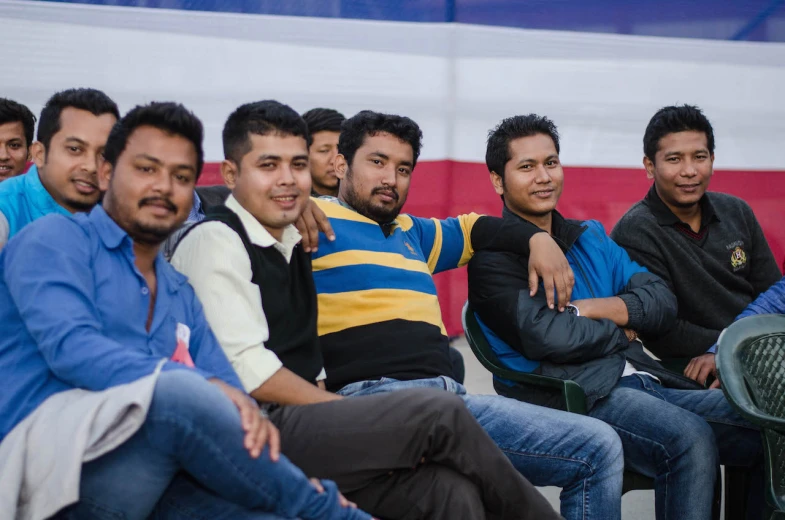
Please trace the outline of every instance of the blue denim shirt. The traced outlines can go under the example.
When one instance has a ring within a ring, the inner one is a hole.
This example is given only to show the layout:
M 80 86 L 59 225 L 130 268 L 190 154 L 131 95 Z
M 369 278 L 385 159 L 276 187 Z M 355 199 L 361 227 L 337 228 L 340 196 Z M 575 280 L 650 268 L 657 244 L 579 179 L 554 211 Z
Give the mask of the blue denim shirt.
M 209 327 L 200 304 L 186 278 L 177 272 L 159 255 L 156 260 L 157 293 L 150 331 L 146 327 L 151 295 L 145 279 L 135 266 L 132 239 L 98 205 L 91 213 L 72 216 L 48 215 L 27 226 L 0 253 L 0 421 L 0 439 L 52 394 L 74 388 L 97 391 L 136 380 L 153 372 L 162 359 L 167 359 L 162 370 L 195 370 L 205 377 L 216 377 L 242 390 L 242 385 Z M 176 348 L 178 331 L 190 336 L 188 350 L 196 368 L 192 369 L 170 360 Z
M 65 215 L 69 214 L 68 210 L 59 205 L 52 197 L 41 182 L 36 166 L 32 165 L 26 174 L 12 178 L 0 183 L 0 212 L 5 216 L 9 226 L 9 237 L 0 237 L 0 246 L 16 234 L 25 226 L 43 216 L 54 213 Z

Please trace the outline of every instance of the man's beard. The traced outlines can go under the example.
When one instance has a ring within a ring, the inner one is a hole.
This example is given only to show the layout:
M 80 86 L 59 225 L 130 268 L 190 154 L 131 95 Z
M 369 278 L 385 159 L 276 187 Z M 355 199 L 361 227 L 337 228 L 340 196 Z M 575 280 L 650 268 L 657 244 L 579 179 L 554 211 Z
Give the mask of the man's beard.
M 78 212 L 90 212 L 95 206 L 101 202 L 100 197 L 97 203 L 91 203 L 85 202 L 81 200 L 69 199 L 64 199 L 65 204 L 69 207 L 74 209 Z
M 344 194 L 345 202 L 359 213 L 364 216 L 380 224 L 387 224 L 395 220 L 400 213 L 403 204 L 400 200 L 398 191 L 394 188 L 389 189 L 380 187 L 374 188 L 371 193 L 371 196 L 381 191 L 388 191 L 392 192 L 398 204 L 392 208 L 382 207 L 372 205 L 371 200 L 362 200 L 355 190 L 352 182 L 346 182 L 346 190 Z
M 105 195 L 108 199 L 110 206 L 114 209 L 112 218 L 123 228 L 133 241 L 142 244 L 153 246 L 157 246 L 163 243 L 173 232 L 179 228 L 182 223 L 177 223 L 173 225 L 163 225 L 149 224 L 138 220 L 129 215 L 125 222 L 117 222 L 116 212 L 121 209 L 116 196 L 110 189 Z M 158 198 L 144 198 L 138 204 L 139 208 L 154 200 L 162 200 Z M 178 208 L 166 198 L 165 202 L 169 204 L 171 209 L 176 213 Z

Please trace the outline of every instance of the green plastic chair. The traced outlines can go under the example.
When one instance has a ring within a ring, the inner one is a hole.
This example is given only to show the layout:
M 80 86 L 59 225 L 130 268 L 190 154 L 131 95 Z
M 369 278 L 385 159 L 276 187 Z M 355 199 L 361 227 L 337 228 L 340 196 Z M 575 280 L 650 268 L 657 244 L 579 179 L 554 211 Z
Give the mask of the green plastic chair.
M 761 428 L 766 464 L 766 487 L 765 491 L 766 505 L 766 519 L 785 519 L 785 315 L 760 315 L 742 319 L 728 327 L 720 336 L 716 363 L 723 391 L 729 401 L 745 419 Z
M 469 303 L 467 301 L 462 310 L 463 329 L 470 347 L 480 363 L 496 377 L 513 381 L 522 388 L 510 387 L 494 379 L 494 388 L 499 395 L 525 401 L 527 388 L 550 392 L 563 398 L 559 409 L 583 415 L 587 414 L 586 400 L 584 390 L 574 381 L 512 370 L 503 366 L 493 351 L 485 336 Z M 654 489 L 654 479 L 630 470 L 624 471 L 622 494 L 629 491 Z M 718 477 L 712 518 L 719 520 L 720 515 L 722 486 Z

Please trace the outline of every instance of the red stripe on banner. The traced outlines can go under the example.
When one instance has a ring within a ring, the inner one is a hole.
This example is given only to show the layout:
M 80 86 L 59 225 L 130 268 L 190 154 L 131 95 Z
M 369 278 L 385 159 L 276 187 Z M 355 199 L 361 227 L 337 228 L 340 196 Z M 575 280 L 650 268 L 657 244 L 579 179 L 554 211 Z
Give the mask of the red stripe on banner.
M 405 210 L 413 215 L 439 218 L 471 212 L 500 215 L 502 205 L 500 200 L 491 187 L 487 169 L 483 164 L 443 160 L 420 162 L 415 172 Z M 558 208 L 567 218 L 600 220 L 609 232 L 615 223 L 631 206 L 645 195 L 651 184 L 642 168 L 565 167 L 565 188 Z M 724 171 L 716 171 L 710 186 L 712 190 L 740 196 L 750 204 L 763 228 L 772 250 L 781 265 L 785 251 L 785 203 L 785 171 Z M 462 334 L 460 310 L 467 297 L 467 271 L 463 268 L 435 276 L 445 324 L 450 335 Z M 218 162 L 205 165 L 199 184 L 206 185 L 222 183 Z

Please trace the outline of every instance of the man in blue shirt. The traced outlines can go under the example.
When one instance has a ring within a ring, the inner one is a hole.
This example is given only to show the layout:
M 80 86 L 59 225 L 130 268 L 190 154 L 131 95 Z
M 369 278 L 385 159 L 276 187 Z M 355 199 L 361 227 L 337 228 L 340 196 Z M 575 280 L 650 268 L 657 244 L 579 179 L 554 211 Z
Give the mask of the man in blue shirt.
M 34 164 L 26 174 L 8 180 L 0 184 L 0 248 L 23 227 L 42 216 L 52 213 L 66 214 L 88 211 L 98 202 L 100 195 L 96 175 L 102 152 L 111 128 L 120 116 L 117 106 L 103 91 L 81 88 L 58 92 L 48 100 L 41 114 L 36 142 L 31 146 L 31 156 Z
M 162 367 L 145 421 L 138 431 L 122 445 L 81 467 L 79 501 L 62 512 L 66 518 L 92 517 L 97 511 L 133 519 L 148 518 L 169 485 L 187 477 L 210 489 L 200 498 L 259 512 L 257 518 L 366 519 L 370 516 L 347 505 L 330 481 L 314 486 L 300 470 L 279 453 L 278 433 L 245 392 L 206 322 L 201 307 L 190 285 L 159 255 L 159 244 L 184 221 L 191 207 L 194 186 L 203 163 L 201 122 L 180 104 L 158 103 L 135 108 L 112 129 L 97 180 L 106 192 L 103 203 L 87 215 L 50 215 L 22 230 L 0 254 L 0 377 L 5 389 L 0 395 L 0 443 L 52 396 L 75 389 L 99 392 L 146 377 Z M 159 505 L 162 514 L 174 515 L 163 500 Z

